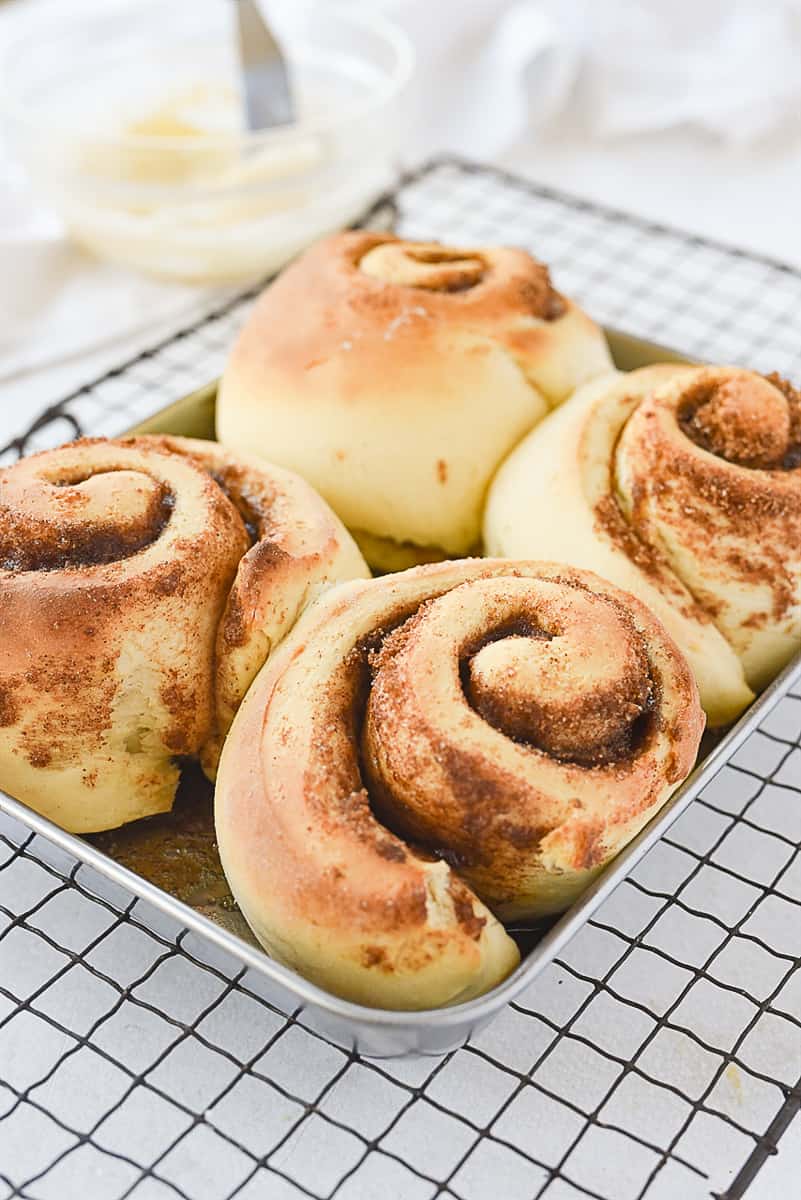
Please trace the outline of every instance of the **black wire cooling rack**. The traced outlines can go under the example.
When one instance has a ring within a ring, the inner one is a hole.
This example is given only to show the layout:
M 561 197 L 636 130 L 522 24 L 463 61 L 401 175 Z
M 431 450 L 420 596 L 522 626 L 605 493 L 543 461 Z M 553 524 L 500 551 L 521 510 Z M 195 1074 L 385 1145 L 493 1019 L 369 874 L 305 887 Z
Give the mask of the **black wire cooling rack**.
M 0 1199 L 162 1200 L 365 1200 L 443 1196 L 463 1200 L 686 1200 L 743 1197 L 801 1106 L 801 687 L 795 686 L 546 973 L 465 1048 L 438 1059 L 367 1061 L 330 1045 L 303 1024 L 302 1013 L 280 1013 L 259 994 L 259 981 L 199 938 L 0 813 Z M 801 372 L 801 274 L 777 263 L 635 219 L 478 166 L 439 160 L 408 176 L 369 215 L 408 236 L 526 245 L 551 264 L 559 287 L 579 298 L 603 322 L 706 358 L 743 363 L 797 378 Z M 117 433 L 217 375 L 252 294 L 239 299 L 54 405 L 0 453 L 0 462 L 79 433 Z M 795 1163 L 771 1195 L 783 1200 L 797 1183 Z

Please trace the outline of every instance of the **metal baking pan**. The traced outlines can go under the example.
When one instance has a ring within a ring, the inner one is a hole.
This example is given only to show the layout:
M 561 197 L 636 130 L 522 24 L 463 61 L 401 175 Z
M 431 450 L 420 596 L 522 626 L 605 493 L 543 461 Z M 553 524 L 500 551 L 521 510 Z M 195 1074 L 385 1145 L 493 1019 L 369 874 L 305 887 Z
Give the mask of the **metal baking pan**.
M 448 1008 L 410 1013 L 379 1010 L 353 1004 L 326 992 L 271 959 L 259 948 L 236 906 L 221 869 L 214 839 L 211 787 L 197 768 L 185 771 L 172 814 L 144 819 L 118 830 L 83 838 L 67 833 L 23 805 L 0 793 L 0 809 L 57 845 L 75 860 L 85 863 L 225 952 L 239 964 L 250 969 L 248 984 L 279 1009 L 302 1016 L 302 1021 L 336 1043 L 368 1056 L 440 1054 L 459 1046 L 535 980 L 685 809 L 801 675 L 801 653 L 731 728 L 716 740 L 706 737 L 694 772 L 653 819 L 563 916 L 547 926 L 516 932 L 522 955 L 521 965 L 507 980 L 483 997 Z M 133 429 L 131 433 L 166 433 L 213 439 L 216 383 L 172 404 Z M 607 331 L 616 364 L 626 370 L 658 361 L 688 361 L 675 352 L 615 331 Z

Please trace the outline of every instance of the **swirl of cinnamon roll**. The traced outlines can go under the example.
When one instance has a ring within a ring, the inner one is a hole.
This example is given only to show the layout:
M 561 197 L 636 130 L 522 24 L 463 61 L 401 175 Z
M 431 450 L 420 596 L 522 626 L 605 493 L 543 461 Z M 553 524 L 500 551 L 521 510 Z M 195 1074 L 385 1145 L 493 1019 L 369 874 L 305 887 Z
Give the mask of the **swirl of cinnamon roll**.
M 21 460 L 0 473 L 0 787 L 71 831 L 97 831 L 171 808 L 182 757 L 199 756 L 213 775 L 221 741 L 252 678 L 322 584 L 368 574 L 355 544 L 334 515 L 306 483 L 282 469 L 228 454 L 212 443 L 175 438 L 145 437 L 119 440 L 83 440 Z
M 644 599 L 663 621 L 693 666 L 711 725 L 729 723 L 801 646 L 801 393 L 777 376 L 764 377 L 743 368 L 656 366 L 587 384 L 512 453 L 492 483 L 485 518 L 487 552 L 514 556 L 554 554 L 576 566 L 594 570 Z
M 363 231 L 337 235 L 311 248 L 267 289 L 244 327 L 224 372 L 218 403 L 218 437 L 233 449 L 251 449 L 301 474 L 317 488 L 353 532 L 372 566 L 390 570 L 471 552 L 479 543 L 484 494 L 495 469 L 521 437 L 580 383 L 610 369 L 611 362 L 603 333 L 573 302 L 553 289 L 547 268 L 522 250 L 507 248 L 454 248 Z
M 215 805 L 218 842 L 229 884 L 257 937 L 269 952 L 330 991 L 376 1007 L 421 1008 L 464 1001 L 489 989 L 516 967 L 519 952 L 499 921 L 537 917 L 563 909 L 642 826 L 692 768 L 704 723 L 696 687 L 686 663 L 656 618 L 639 602 L 591 574 L 547 564 L 472 559 L 420 567 L 365 583 L 342 584 L 311 606 L 255 681 L 232 727 L 220 764 Z

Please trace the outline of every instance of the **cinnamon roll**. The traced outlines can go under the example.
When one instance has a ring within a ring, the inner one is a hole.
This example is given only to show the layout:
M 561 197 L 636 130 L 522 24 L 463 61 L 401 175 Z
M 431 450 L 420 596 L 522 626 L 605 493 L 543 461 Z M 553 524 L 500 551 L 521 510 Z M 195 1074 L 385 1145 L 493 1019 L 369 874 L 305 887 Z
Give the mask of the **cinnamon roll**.
M 218 437 L 234 450 L 251 449 L 301 474 L 319 490 L 354 534 L 371 565 L 386 570 L 468 553 L 478 545 L 485 489 L 498 464 L 527 431 L 582 382 L 612 367 L 603 332 L 570 300 L 553 289 L 547 268 L 522 250 L 493 248 L 458 249 L 363 231 L 338 235 L 315 245 L 281 275 L 261 297 L 235 345 L 223 377 L 218 400 Z
M 693 766 L 703 725 L 696 687 L 686 663 L 657 619 L 641 603 L 591 574 L 548 564 L 475 559 L 424 566 L 364 583 L 342 584 L 311 606 L 256 679 L 237 716 L 222 754 L 215 801 L 217 835 L 224 870 L 244 915 L 268 951 L 320 985 L 351 1000 L 382 1007 L 413 1009 L 455 1003 L 487 991 L 515 968 L 519 953 L 501 920 L 539 917 L 562 910 L 637 832 Z
M 520 445 L 501 468 L 491 488 L 484 522 L 488 553 L 511 555 L 555 555 L 574 565 L 596 571 L 642 598 L 663 621 L 693 666 L 711 725 L 729 723 L 801 646 L 801 394 L 784 380 L 738 368 L 657 366 L 587 384 Z
M 305 605 L 325 583 L 369 574 L 359 552 L 340 522 L 307 484 L 285 470 L 229 454 L 212 443 L 163 437 L 115 440 L 83 440 L 21 460 L 0 473 L 0 787 L 72 832 L 97 831 L 171 808 L 182 757 L 199 755 L 213 775 L 221 740 L 249 683 Z

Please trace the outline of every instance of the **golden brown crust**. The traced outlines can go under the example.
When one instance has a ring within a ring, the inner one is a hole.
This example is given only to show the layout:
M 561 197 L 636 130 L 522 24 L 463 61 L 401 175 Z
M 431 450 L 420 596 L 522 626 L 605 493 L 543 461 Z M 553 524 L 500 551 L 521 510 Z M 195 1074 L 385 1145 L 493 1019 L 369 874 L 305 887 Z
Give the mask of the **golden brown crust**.
M 801 643 L 801 398 L 789 382 L 738 368 L 664 365 L 605 378 L 583 388 L 520 445 L 500 470 L 489 493 L 484 534 L 489 551 L 511 555 L 559 553 L 566 561 L 595 570 L 632 591 L 654 608 L 691 661 L 711 725 L 729 723 L 790 658 Z M 530 516 L 546 503 L 561 515 L 558 523 L 538 521 Z
M 545 344 L 547 325 L 578 309 L 553 289 L 547 268 L 521 249 L 503 248 L 479 251 L 458 251 L 437 245 L 404 242 L 390 234 L 356 231 L 337 235 L 315 245 L 263 293 L 246 327 L 252 336 L 241 336 L 231 356 L 231 370 L 269 368 L 297 378 L 336 358 L 340 363 L 345 381 L 355 383 L 364 375 L 362 386 L 343 387 L 342 404 L 372 403 L 376 392 L 396 368 L 403 368 L 413 343 L 415 358 L 423 359 L 437 344 L 444 327 L 490 337 L 513 349 L 525 374 L 536 373 L 536 362 L 526 362 L 526 352 Z M 363 269 L 380 249 L 396 252 L 392 261 L 373 272 Z M 413 260 L 424 249 L 443 258 L 433 276 L 428 263 Z M 408 272 L 398 278 L 392 267 L 400 260 L 408 259 Z M 587 331 L 602 341 L 596 325 L 584 316 Z M 480 272 L 472 272 L 474 263 L 480 263 Z
M 381 1007 L 426 1007 L 478 994 L 503 977 L 516 960 L 514 948 L 497 923 L 496 915 L 533 917 L 562 909 L 647 820 L 694 763 L 703 722 L 693 676 L 666 633 L 645 607 L 590 574 L 542 564 L 470 560 L 422 567 L 365 584 L 343 585 L 314 605 L 254 684 L 223 751 L 216 803 L 217 840 L 232 889 L 259 939 L 273 952 L 331 990 Z M 533 714 L 520 728 L 527 695 Z
M 0 475 L 0 786 L 71 830 L 94 831 L 170 807 L 178 778 L 177 757 L 201 755 L 212 771 L 219 743 L 250 680 L 316 587 L 327 578 L 349 578 L 366 570 L 349 536 L 311 488 L 282 471 L 234 458 L 210 443 L 157 437 L 113 440 L 87 439 L 19 461 Z
M 684 433 L 694 442 L 714 455 L 742 466 L 757 469 L 781 469 L 794 448 L 790 444 L 791 424 L 790 403 L 784 393 L 767 380 L 758 376 L 736 374 L 718 381 L 706 379 L 703 375 L 691 386 L 685 390 L 676 413 L 678 422 Z
M 361 313 L 375 308 L 384 320 L 390 314 L 394 320 L 403 319 L 410 299 L 419 291 L 425 292 L 432 316 L 452 322 L 455 308 L 462 314 L 460 319 L 478 323 L 483 327 L 495 324 L 503 337 L 509 314 L 534 317 L 544 321 L 553 321 L 565 313 L 565 301 L 553 287 L 547 267 L 519 249 L 461 250 L 434 243 L 408 242 L 389 234 L 355 231 L 336 239 L 343 252 L 339 263 L 345 263 L 344 290 Z M 371 280 L 393 285 L 391 289 L 372 286 Z
M 801 468 L 797 440 L 799 401 L 794 389 L 740 368 L 700 368 L 647 393 L 629 420 L 618 444 L 616 470 L 619 493 L 626 517 L 644 541 L 658 549 L 691 592 L 697 605 L 718 627 L 742 659 L 749 683 L 756 688 L 764 687 L 801 643 Z
M 362 531 L 378 566 L 387 565 L 382 549 L 410 544 L 406 559 L 467 553 L 478 540 L 484 491 L 495 468 L 516 441 L 579 382 L 609 368 L 610 358 L 602 332 L 579 308 L 552 288 L 547 269 L 522 250 L 493 248 L 460 250 L 427 243 L 404 242 L 388 234 L 361 231 L 337 235 L 312 247 L 274 282 L 258 301 L 229 358 L 217 403 L 220 441 L 240 450 L 247 446 L 299 472 L 317 487 L 350 528 Z

